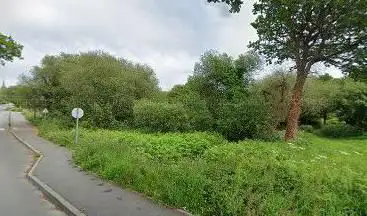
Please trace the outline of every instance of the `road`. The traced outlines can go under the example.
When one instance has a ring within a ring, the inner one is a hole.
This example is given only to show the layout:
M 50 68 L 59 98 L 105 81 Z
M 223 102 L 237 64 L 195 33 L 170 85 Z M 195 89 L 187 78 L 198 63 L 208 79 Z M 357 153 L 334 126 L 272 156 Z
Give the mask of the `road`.
M 55 206 L 45 199 L 42 193 L 33 186 L 25 177 L 26 170 L 30 167 L 33 156 L 29 150 L 27 149 L 7 132 L 8 122 L 8 112 L 4 110 L 4 106 L 0 104 L 0 215 L 9 216 L 65 216 L 64 213 L 55 208 Z

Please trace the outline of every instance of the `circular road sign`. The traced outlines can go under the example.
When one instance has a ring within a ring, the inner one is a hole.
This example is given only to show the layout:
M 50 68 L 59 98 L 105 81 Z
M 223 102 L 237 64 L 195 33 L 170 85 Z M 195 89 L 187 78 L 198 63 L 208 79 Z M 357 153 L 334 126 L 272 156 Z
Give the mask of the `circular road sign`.
M 72 115 L 73 117 L 78 119 L 82 117 L 83 117 L 84 113 L 84 111 L 80 108 L 74 108 L 72 111 Z

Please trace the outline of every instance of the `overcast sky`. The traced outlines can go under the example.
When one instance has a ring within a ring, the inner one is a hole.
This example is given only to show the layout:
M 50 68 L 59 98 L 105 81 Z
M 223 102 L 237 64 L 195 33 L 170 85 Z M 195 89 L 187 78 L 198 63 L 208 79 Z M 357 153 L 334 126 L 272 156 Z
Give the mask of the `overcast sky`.
M 148 64 L 153 67 L 160 81 L 160 86 L 164 89 L 168 89 L 177 84 L 184 83 L 188 75 L 192 73 L 193 66 L 203 52 L 210 49 L 215 49 L 221 52 L 226 52 L 234 56 L 246 51 L 247 42 L 257 40 L 256 31 L 249 25 L 255 18 L 252 14 L 252 3 L 256 0 L 247 0 L 240 14 L 229 14 L 225 4 L 209 4 L 202 0 L 44 0 L 0 0 L 0 32 L 11 35 L 24 46 L 23 54 L 24 60 L 17 60 L 0 68 L 0 79 L 5 79 L 7 84 L 15 84 L 19 74 L 29 71 L 32 66 L 37 65 L 45 54 L 74 53 L 99 49 L 109 52 L 114 55 L 135 61 Z M 341 76 L 337 70 L 333 69 L 329 71 L 336 76 Z

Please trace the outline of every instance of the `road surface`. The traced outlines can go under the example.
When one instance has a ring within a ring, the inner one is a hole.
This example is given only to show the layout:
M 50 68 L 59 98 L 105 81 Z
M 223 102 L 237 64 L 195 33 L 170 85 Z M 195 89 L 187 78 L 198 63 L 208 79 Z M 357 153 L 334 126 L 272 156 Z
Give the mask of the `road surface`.
M 26 170 L 30 167 L 33 156 L 30 151 L 15 139 L 11 134 L 7 132 L 8 124 L 8 112 L 4 110 L 6 106 L 0 105 L 0 215 L 9 216 L 65 216 L 64 213 L 55 208 L 55 206 L 45 199 L 42 193 L 33 186 L 25 177 Z

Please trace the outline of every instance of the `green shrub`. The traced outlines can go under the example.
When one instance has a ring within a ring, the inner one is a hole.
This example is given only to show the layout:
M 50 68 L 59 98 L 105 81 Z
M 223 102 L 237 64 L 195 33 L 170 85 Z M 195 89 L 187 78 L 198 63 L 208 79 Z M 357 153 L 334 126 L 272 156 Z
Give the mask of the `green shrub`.
M 8 102 L 5 98 L 0 96 L 0 104 L 7 104 Z
M 189 121 L 190 129 L 197 131 L 211 131 L 213 128 L 214 123 L 214 119 L 209 111 L 206 106 L 204 101 L 193 100 L 188 103 L 185 108 L 186 108 L 188 116 Z
M 313 126 L 311 125 L 300 125 L 299 128 L 299 130 L 302 130 L 306 132 L 312 133 L 314 130 Z
M 316 131 L 317 134 L 326 137 L 336 138 L 349 137 L 354 137 L 363 135 L 363 132 L 359 129 L 350 125 L 346 124 L 337 124 L 333 125 L 327 125 L 320 129 Z
M 272 137 L 273 133 L 271 117 L 268 110 L 266 105 L 257 100 L 249 99 L 249 100 L 236 103 L 229 103 L 223 104 L 220 110 L 220 114 L 218 118 L 217 125 L 217 131 L 229 140 L 234 141 L 242 140 L 248 138 L 265 138 Z
M 134 107 L 134 121 L 137 128 L 153 132 L 164 132 L 187 131 L 189 128 L 189 121 L 187 113 L 185 109 L 182 104 L 176 103 L 176 104 L 164 102 L 153 102 L 145 100 L 141 100 L 136 103 Z

